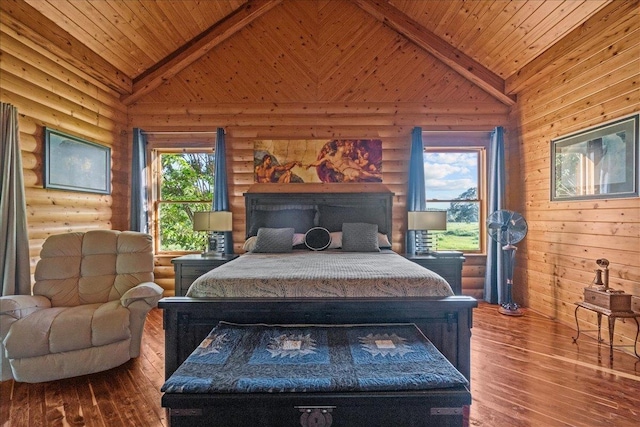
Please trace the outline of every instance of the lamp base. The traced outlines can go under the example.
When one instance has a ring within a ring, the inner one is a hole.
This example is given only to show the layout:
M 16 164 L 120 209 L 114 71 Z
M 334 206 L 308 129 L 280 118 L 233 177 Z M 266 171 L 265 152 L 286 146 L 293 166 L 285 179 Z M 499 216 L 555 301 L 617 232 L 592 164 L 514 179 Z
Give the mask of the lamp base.
M 208 245 L 206 249 L 202 252 L 202 256 L 205 257 L 217 256 L 224 252 L 224 234 L 217 232 L 210 232 L 208 236 Z

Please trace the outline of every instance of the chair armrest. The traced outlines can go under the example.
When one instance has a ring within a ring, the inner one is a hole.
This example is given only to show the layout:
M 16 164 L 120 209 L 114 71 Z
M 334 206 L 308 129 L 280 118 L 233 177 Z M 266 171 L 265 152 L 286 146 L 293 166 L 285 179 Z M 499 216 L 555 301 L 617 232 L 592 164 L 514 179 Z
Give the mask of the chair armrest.
M 46 297 L 39 295 L 31 296 L 33 295 L 12 295 L 0 297 L 0 315 L 5 315 L 13 317 L 17 320 L 27 316 L 34 312 L 51 307 L 51 301 Z
M 151 307 L 155 307 L 162 297 L 164 289 L 155 283 L 151 282 L 143 282 L 127 291 L 120 299 L 121 303 L 124 307 L 129 307 L 129 305 L 137 301 L 143 300 L 145 302 Z

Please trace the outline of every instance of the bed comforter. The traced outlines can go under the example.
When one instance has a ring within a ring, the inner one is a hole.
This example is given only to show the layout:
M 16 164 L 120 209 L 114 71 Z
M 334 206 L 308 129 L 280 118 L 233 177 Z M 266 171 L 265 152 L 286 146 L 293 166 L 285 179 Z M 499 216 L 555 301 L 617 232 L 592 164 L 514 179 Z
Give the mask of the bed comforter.
M 441 297 L 454 295 L 450 286 L 441 276 L 412 262 L 390 250 L 378 252 L 344 252 L 336 249 L 335 251 L 294 251 L 290 253 L 267 254 L 261 253 L 247 253 L 201 276 L 192 284 L 187 293 L 187 297 L 236 298 L 262 298 L 266 297 L 281 298 L 335 297 L 340 298 L 385 297 L 419 297 L 428 296 Z

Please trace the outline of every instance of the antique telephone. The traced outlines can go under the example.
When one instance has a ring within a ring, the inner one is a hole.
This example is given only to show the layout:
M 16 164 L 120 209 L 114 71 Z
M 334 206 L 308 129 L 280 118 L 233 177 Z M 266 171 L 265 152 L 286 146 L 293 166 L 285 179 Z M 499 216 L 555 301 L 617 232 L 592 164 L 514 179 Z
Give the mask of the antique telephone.
M 627 294 L 622 290 L 616 290 L 609 287 L 609 260 L 602 258 L 596 260 L 596 264 L 602 268 L 594 270 L 596 274 L 591 286 L 584 288 L 584 301 L 590 304 L 595 305 L 613 312 L 627 312 L 631 311 L 631 294 Z
M 596 264 L 603 269 L 596 269 L 595 271 L 596 275 L 593 281 L 593 285 L 601 290 L 605 291 L 609 289 L 609 260 L 602 258 L 596 260 Z

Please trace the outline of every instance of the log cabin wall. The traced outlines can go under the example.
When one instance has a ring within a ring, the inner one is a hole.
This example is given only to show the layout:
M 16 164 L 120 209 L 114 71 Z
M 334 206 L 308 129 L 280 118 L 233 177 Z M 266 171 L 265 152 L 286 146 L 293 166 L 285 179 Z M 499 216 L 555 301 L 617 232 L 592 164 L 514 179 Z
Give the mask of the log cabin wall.
M 413 127 L 420 126 L 425 130 L 489 130 L 507 123 L 509 107 L 498 101 L 427 53 L 350 2 L 284 2 L 212 50 L 206 55 L 152 92 L 132 103 L 128 110 L 129 128 L 138 127 L 150 132 L 167 131 L 211 131 L 218 127 L 225 127 L 230 200 L 234 217 L 234 249 L 240 253 L 245 234 L 244 194 L 254 182 L 253 147 L 257 139 L 291 140 L 345 138 L 374 138 L 383 140 L 383 184 L 395 194 L 394 211 L 393 246 L 396 251 L 403 251 L 406 226 L 406 198 L 411 132 Z M 481 297 L 484 272 L 484 257 L 476 257 L 464 264 L 463 293 Z M 173 271 L 169 258 L 158 258 L 157 274 L 163 287 L 171 286 Z M 358 184 L 333 184 L 350 186 L 358 192 Z
M 614 2 L 521 71 L 513 79 L 507 80 L 507 87 L 518 92 L 518 102 L 511 115 L 511 134 L 520 137 L 508 140 L 509 204 L 527 219 L 529 230 L 527 237 L 519 244 L 514 291 L 517 301 L 534 310 L 549 316 L 575 328 L 574 302 L 583 300 L 583 289 L 593 281 L 597 258 L 607 258 L 610 262 L 610 286 L 640 296 L 640 202 L 637 198 L 550 202 L 550 140 L 640 111 L 640 19 L 637 2 Z M 615 344 L 631 345 L 637 331 L 634 322 L 617 322 Z M 586 329 L 595 329 L 596 317 L 581 310 L 579 317 Z
M 65 232 L 87 231 L 93 229 L 128 229 L 128 214 L 130 157 L 125 130 L 127 123 L 126 108 L 120 101 L 117 93 L 56 55 L 27 39 L 23 34 L 31 30 L 24 24 L 31 19 L 23 15 L 19 21 L 14 15 L 4 14 L 0 30 L 0 101 L 17 106 L 19 118 L 19 134 L 25 184 L 31 267 L 33 273 L 43 242 L 48 236 Z M 49 127 L 111 148 L 112 164 L 111 174 L 112 194 L 106 195 L 56 190 L 43 188 L 44 127 Z

